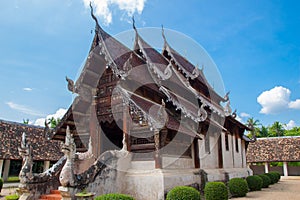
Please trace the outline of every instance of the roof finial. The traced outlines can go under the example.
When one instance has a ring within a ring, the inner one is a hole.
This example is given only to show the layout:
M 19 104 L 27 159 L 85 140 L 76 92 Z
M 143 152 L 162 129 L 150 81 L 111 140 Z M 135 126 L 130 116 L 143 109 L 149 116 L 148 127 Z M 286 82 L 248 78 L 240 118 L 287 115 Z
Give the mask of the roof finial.
M 92 2 L 90 0 L 90 4 L 91 14 L 92 18 L 95 20 L 96 24 L 96 31 L 98 31 L 99 27 L 98 21 L 93 12 Z
M 132 16 L 132 21 L 133 29 L 136 30 L 135 21 L 134 16 Z
M 162 36 L 164 40 L 165 42 L 166 40 L 166 38 L 164 33 L 164 29 L 163 25 L 161 25 L 162 29 Z

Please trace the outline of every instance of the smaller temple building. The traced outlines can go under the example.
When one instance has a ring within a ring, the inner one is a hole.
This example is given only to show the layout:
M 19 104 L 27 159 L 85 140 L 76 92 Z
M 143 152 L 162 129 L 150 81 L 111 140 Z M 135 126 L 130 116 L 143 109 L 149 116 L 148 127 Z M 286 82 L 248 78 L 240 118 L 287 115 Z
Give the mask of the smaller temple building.
M 33 148 L 33 173 L 40 173 L 47 170 L 50 166 L 58 161 L 63 155 L 60 151 L 60 144 L 58 141 L 48 140 L 45 136 L 44 132 L 44 128 L 36 126 L 2 120 L 0 120 L 0 177 L 6 181 L 9 176 L 18 176 L 22 166 L 22 157 L 19 153 L 19 148 L 21 144 L 22 136 L 23 132 L 27 134 L 28 142 Z
M 262 138 L 258 138 L 255 143 L 249 144 L 247 152 L 247 161 L 249 166 L 253 171 L 254 174 L 268 173 L 270 171 L 276 171 L 280 172 L 284 176 L 300 176 L 300 136 L 289 136 L 287 137 L 278 137 Z

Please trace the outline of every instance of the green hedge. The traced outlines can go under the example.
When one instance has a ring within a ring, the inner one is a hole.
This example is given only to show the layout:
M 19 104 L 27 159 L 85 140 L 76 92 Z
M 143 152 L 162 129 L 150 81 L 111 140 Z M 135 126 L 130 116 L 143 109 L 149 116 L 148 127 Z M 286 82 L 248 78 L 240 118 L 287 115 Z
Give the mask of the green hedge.
M 277 175 L 269 173 L 265 173 L 265 175 L 266 175 L 270 178 L 271 182 L 271 184 L 275 184 L 277 181 Z
M 228 198 L 228 190 L 224 183 L 222 182 L 208 182 L 205 186 L 204 190 L 205 198 L 207 200 L 227 200 Z
M 128 195 L 123 194 L 119 194 L 115 193 L 117 194 L 106 194 L 99 196 L 95 197 L 94 200 L 134 200 L 134 198 Z
M 194 188 L 186 186 L 179 186 L 175 187 L 168 192 L 166 200 L 200 200 L 200 192 Z
M 248 191 L 248 185 L 246 180 L 242 178 L 233 178 L 231 179 L 230 179 L 228 183 L 228 187 L 230 192 L 233 197 L 242 197 L 246 196 L 246 195 Z
M 276 178 L 276 183 L 280 180 L 281 176 L 282 175 L 278 172 L 276 171 L 272 171 L 268 173 L 273 174 Z
M 1 192 L 3 185 L 3 180 L 4 179 L 0 178 L 0 192 Z
M 257 175 L 261 177 L 263 181 L 262 188 L 268 188 L 271 183 L 271 179 L 269 178 L 270 177 L 264 174 L 259 174 L 261 175 Z
M 262 178 L 256 175 L 252 175 L 254 176 L 249 176 L 246 178 L 247 184 L 248 182 L 248 186 L 250 190 L 251 191 L 257 191 L 261 190 L 263 182 Z

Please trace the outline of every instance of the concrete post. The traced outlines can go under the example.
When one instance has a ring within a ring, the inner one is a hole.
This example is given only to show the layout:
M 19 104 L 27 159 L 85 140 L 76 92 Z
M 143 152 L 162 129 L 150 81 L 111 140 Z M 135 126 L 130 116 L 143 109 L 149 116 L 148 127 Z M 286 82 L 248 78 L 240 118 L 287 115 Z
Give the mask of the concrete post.
M 283 170 L 284 176 L 288 176 L 288 166 L 287 162 L 283 162 Z
M 0 178 L 2 178 L 2 173 L 3 165 L 4 161 L 2 160 L 0 160 Z
M 265 169 L 265 173 L 269 173 L 268 163 L 266 162 L 264 163 Z
M 3 179 L 5 181 L 6 181 L 9 175 L 10 164 L 10 160 L 5 160 L 4 164 Z
M 44 161 L 43 170 L 44 171 L 48 170 L 50 166 L 50 161 Z

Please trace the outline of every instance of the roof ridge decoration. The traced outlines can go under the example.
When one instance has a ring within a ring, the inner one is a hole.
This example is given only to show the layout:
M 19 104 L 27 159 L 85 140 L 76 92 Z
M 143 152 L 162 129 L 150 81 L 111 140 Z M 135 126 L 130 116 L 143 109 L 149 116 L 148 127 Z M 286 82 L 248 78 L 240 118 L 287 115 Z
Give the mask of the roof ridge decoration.
M 92 17 L 96 23 L 96 26 L 95 31 L 99 39 L 98 44 L 100 48 L 100 55 L 104 54 L 104 57 L 107 62 L 107 67 L 111 67 L 112 71 L 118 76 L 122 78 L 120 79 L 124 79 L 128 76 L 128 72 L 127 72 L 123 70 L 119 69 L 117 65 L 110 54 L 104 41 L 108 39 L 104 39 L 102 34 L 106 34 L 113 38 L 103 30 L 99 24 L 97 19 L 93 12 L 93 9 L 92 4 L 90 1 L 91 15 Z
M 88 5 L 90 5 L 91 15 L 94 20 L 96 23 L 96 27 L 95 32 L 97 33 L 99 31 L 100 27 L 97 19 L 93 12 L 92 2 L 90 0 L 90 4 Z
M 185 67 L 182 66 L 176 59 L 172 54 L 172 50 L 173 50 L 168 43 L 166 37 L 165 38 L 164 28 L 162 24 L 162 35 L 164 42 L 164 46 L 163 48 L 167 50 L 169 56 L 171 56 L 171 60 L 169 61 L 173 61 L 175 62 L 177 66 L 179 66 L 178 70 L 183 72 L 187 79 L 188 78 L 189 78 L 193 80 L 199 76 L 200 75 L 200 71 L 199 68 L 195 67 L 194 68 L 193 72 L 191 73 L 186 70 Z
M 171 68 L 172 66 L 171 62 L 167 61 L 162 55 L 163 60 L 164 58 L 168 64 L 164 71 L 163 72 L 152 62 L 150 58 L 147 54 L 145 49 L 143 47 L 142 42 L 148 45 L 139 35 L 136 27 L 134 17 L 133 18 L 133 27 L 134 29 L 136 34 L 134 47 L 135 51 L 137 49 L 136 47 L 138 46 L 141 53 L 142 53 L 148 67 L 150 68 L 149 71 L 154 80 L 156 80 L 156 81 L 159 86 L 161 85 L 161 81 L 154 77 L 156 76 L 160 79 L 163 80 L 167 80 L 172 76 L 172 72 Z

